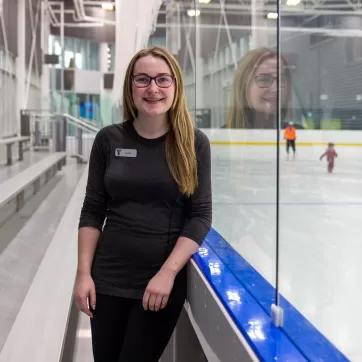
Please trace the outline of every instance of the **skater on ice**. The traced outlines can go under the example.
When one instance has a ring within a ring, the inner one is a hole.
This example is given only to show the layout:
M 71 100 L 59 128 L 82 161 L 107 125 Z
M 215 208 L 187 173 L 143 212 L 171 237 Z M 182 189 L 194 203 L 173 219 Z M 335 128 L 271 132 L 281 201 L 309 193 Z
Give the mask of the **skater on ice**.
M 328 172 L 331 174 L 334 168 L 334 159 L 338 156 L 334 148 L 334 144 L 329 142 L 327 150 L 324 152 L 320 158 L 321 161 L 325 156 L 327 156 L 328 168 Z
M 289 124 L 285 129 L 284 133 L 284 137 L 286 141 L 286 146 L 287 156 L 289 160 L 289 151 L 290 147 L 291 147 L 293 151 L 293 156 L 295 160 L 296 148 L 295 144 L 296 138 L 296 129 L 294 126 L 293 122 L 289 122 Z

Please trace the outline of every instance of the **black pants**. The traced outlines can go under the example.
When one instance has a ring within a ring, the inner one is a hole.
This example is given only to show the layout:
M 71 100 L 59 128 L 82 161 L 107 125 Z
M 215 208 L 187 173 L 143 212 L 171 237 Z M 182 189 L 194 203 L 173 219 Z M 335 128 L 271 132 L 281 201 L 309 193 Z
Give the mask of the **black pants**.
M 182 309 L 184 302 L 184 298 L 171 298 L 166 308 L 158 312 L 144 311 L 141 300 L 128 299 L 98 294 L 97 295 L 95 316 L 91 321 L 93 353 L 95 362 L 158 362 L 171 337 Z
M 286 146 L 287 148 L 287 153 L 289 153 L 289 148 L 292 147 L 294 154 L 296 150 L 295 144 L 295 140 L 287 140 Z

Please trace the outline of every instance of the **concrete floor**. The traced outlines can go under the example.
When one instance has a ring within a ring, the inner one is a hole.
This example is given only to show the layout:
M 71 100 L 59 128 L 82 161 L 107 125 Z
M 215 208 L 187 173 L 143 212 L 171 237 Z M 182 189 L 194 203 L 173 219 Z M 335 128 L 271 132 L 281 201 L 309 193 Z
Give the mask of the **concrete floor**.
M 69 160 L 68 164 L 47 184 L 43 186 L 39 193 L 24 205 L 25 206 L 6 223 L 0 228 L 0 307 L 1 311 L 0 316 L 0 351 L 4 343 L 30 286 L 40 263 L 44 255 L 77 184 L 83 168 L 76 164 L 74 160 Z

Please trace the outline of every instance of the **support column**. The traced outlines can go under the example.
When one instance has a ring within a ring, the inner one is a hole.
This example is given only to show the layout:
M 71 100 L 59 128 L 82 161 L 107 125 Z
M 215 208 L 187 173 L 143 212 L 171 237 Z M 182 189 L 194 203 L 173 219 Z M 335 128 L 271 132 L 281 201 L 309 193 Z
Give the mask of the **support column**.
M 109 72 L 108 71 L 108 44 L 106 43 L 100 43 L 99 50 L 100 67 L 100 71 L 103 73 Z
M 113 112 L 112 91 L 110 90 L 105 90 L 103 86 L 103 74 L 109 72 L 108 60 L 112 53 L 108 49 L 108 43 L 101 43 L 99 48 L 100 68 L 101 74 L 102 72 L 100 99 L 100 116 L 102 123 L 102 127 L 113 123 L 113 117 L 112 110 Z
M 203 61 L 201 49 L 201 40 L 202 42 L 201 36 L 200 17 L 196 17 L 196 25 L 195 30 L 196 34 L 195 39 L 195 59 L 196 57 L 195 66 L 195 80 L 196 84 L 195 88 L 196 94 L 196 109 L 204 108 L 204 91 L 203 82 L 204 78 L 203 73 Z
M 49 45 L 50 25 L 49 20 L 49 16 L 48 12 L 45 8 L 45 4 L 42 0 L 41 9 L 41 45 L 42 65 L 41 88 L 41 109 L 50 111 L 50 66 L 43 63 L 43 58 L 44 54 L 48 53 Z
M 25 92 L 25 48 L 26 44 L 25 31 L 26 22 L 25 11 L 26 11 L 25 0 L 18 0 L 18 5 L 17 28 L 17 52 L 18 54 L 16 63 L 17 67 L 16 75 L 17 81 L 17 100 L 16 113 L 17 129 L 17 133 L 20 137 L 21 130 L 20 111 L 24 108 Z
M 61 95 L 61 106 L 60 104 L 61 113 L 65 113 L 64 104 L 64 95 L 65 97 L 64 90 L 64 69 L 66 65 L 65 66 L 64 46 L 64 2 L 60 2 L 60 12 L 61 10 L 60 17 L 60 36 L 61 56 L 62 61 L 61 64 L 61 85 L 60 89 Z

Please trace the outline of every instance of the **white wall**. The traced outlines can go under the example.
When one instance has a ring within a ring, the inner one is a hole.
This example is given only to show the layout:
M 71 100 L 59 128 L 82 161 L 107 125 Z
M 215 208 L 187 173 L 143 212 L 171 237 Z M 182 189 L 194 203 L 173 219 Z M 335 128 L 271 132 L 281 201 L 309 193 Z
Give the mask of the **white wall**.
M 74 85 L 74 92 L 77 93 L 96 94 L 100 94 L 101 92 L 102 79 L 103 75 L 100 71 L 85 70 L 81 70 L 77 69 L 73 71 L 75 80 Z
M 277 159 L 276 136 L 276 131 L 272 130 L 210 129 L 201 130 L 208 136 L 212 146 L 212 157 L 221 160 L 269 160 L 274 163 Z M 362 159 L 362 131 L 307 131 L 301 130 L 297 132 L 297 160 L 318 160 L 326 148 L 329 141 L 335 143 L 336 150 L 339 155 L 339 159 L 343 159 L 347 163 Z M 285 144 L 283 138 L 283 134 L 281 134 L 282 145 L 280 149 L 280 157 L 285 157 Z
M 207 136 L 212 144 L 222 143 L 231 144 L 233 143 L 243 145 L 275 145 L 277 140 L 277 134 L 276 130 L 256 130 L 234 129 L 204 129 L 202 130 Z M 297 130 L 297 146 L 324 146 L 331 142 L 335 143 L 336 146 L 353 146 L 362 147 L 362 131 L 341 131 L 307 130 Z M 283 130 L 280 136 L 282 142 L 283 140 Z

